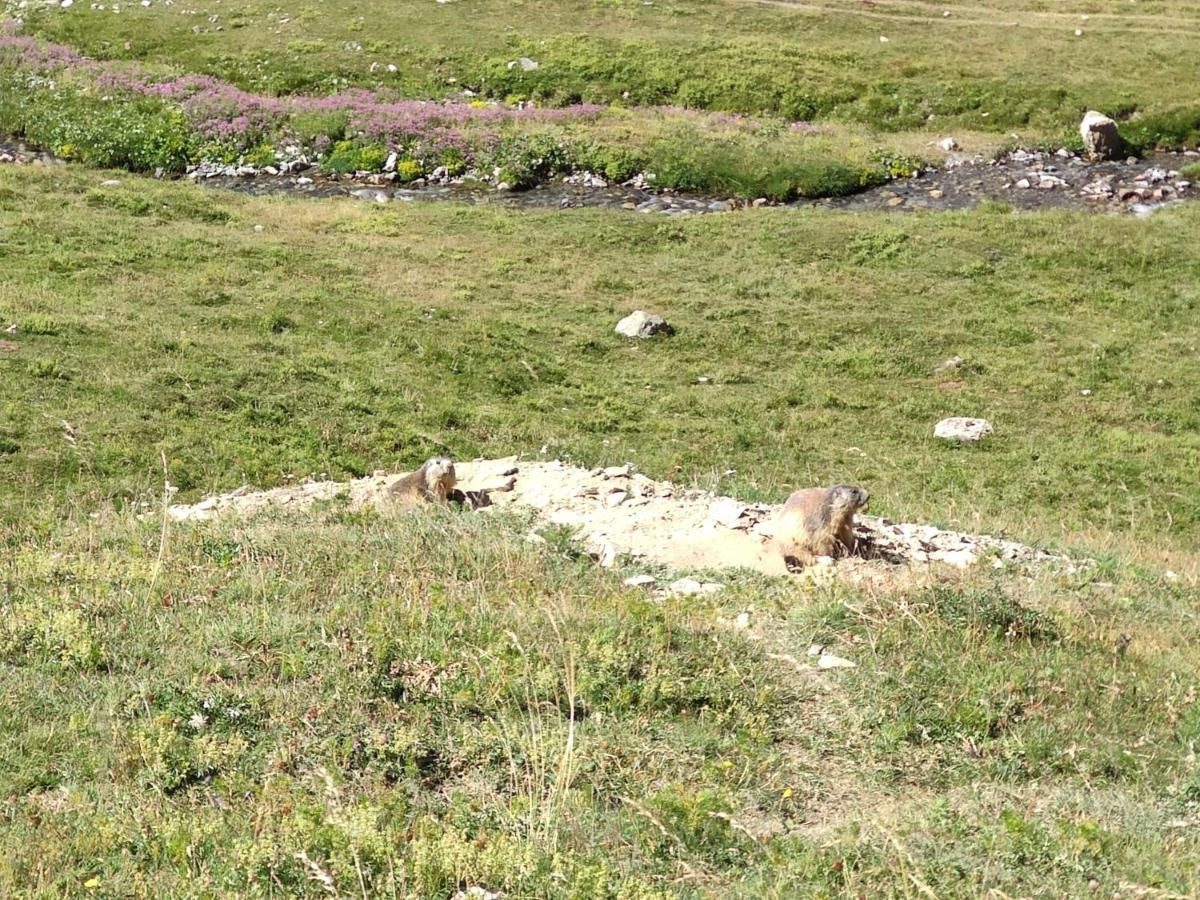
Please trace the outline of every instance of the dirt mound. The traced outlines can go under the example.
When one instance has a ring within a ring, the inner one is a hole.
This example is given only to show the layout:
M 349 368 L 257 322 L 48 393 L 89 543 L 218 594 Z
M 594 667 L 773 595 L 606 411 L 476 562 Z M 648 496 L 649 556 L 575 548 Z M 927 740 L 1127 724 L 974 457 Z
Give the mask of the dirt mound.
M 749 569 L 772 575 L 787 574 L 781 556 L 771 548 L 772 523 L 779 506 L 752 504 L 647 478 L 626 466 L 589 470 L 554 461 L 524 461 L 514 458 L 456 463 L 460 490 L 482 511 L 516 505 L 535 510 L 539 524 L 569 527 L 603 566 L 611 565 L 622 555 L 681 569 Z M 947 531 L 927 525 L 896 523 L 879 517 L 860 516 L 856 528 L 862 549 L 861 555 L 837 562 L 822 560 L 805 574 L 818 579 L 831 576 L 834 570 L 865 580 L 894 577 L 897 568 L 938 563 L 963 568 L 982 560 L 1069 563 L 1067 558 L 996 537 Z M 353 507 L 386 505 L 386 488 L 403 474 L 380 474 L 348 482 L 320 481 L 260 491 L 244 488 L 194 504 L 170 506 L 167 513 L 176 521 L 202 520 L 229 513 L 247 515 L 269 510 L 298 510 L 345 495 Z

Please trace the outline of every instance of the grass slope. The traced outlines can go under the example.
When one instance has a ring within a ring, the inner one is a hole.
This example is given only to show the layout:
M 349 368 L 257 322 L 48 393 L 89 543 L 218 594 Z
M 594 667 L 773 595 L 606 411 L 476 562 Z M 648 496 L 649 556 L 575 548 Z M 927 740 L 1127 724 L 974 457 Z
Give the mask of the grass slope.
M 1093 546 L 1109 533 L 1130 544 L 1193 551 L 1200 529 L 1200 410 L 1193 387 L 1198 378 L 1196 206 L 1180 206 L 1147 220 L 1080 214 L 1016 215 L 997 208 L 932 216 L 841 215 L 815 211 L 759 211 L 681 221 L 601 211 L 541 214 L 418 204 L 398 206 L 255 199 L 128 177 L 102 188 L 103 172 L 0 169 L 0 319 L 18 324 L 18 351 L 0 353 L 0 474 L 11 487 L 0 500 L 6 522 L 53 517 L 66 506 L 142 500 L 162 489 L 162 457 L 185 498 L 247 482 L 266 486 L 305 474 L 360 475 L 381 467 L 413 465 L 436 451 L 463 457 L 539 451 L 592 464 L 633 461 L 647 472 L 752 498 L 781 498 L 792 486 L 850 480 L 868 486 L 884 514 Z M 673 338 L 633 344 L 611 333 L 616 319 L 637 306 L 662 312 L 679 330 Z M 931 437 L 936 420 L 958 414 L 990 418 L 998 433 L 976 447 L 954 447 Z M 957 353 L 967 361 L 961 370 L 934 374 L 939 362 Z
M 418 0 L 277 3 L 247 0 L 233 8 L 215 4 L 88 9 L 23 10 L 33 32 L 107 58 L 134 58 L 215 74 L 254 89 L 288 92 L 359 85 L 397 87 L 413 96 L 435 96 L 469 87 L 497 96 L 644 104 L 669 103 L 734 112 L 862 122 L 895 130 L 924 128 L 1023 133 L 1024 140 L 1061 140 L 1088 106 L 1126 115 L 1138 110 L 1150 116 L 1143 137 L 1200 141 L 1200 118 L 1190 86 L 1200 80 L 1200 63 L 1191 49 L 1200 35 L 1200 8 L 1182 0 L 1113 8 L 1090 2 L 1047 5 L 1025 0 L 946 6 L 902 0 L 870 5 L 719 0 L 644 3 L 619 0 L 474 0 L 441 4 Z M 532 73 L 507 65 L 522 54 L 541 63 Z
M 0 567 L 0 892 L 6 896 L 203 897 L 359 896 L 445 898 L 473 884 L 516 898 L 975 896 L 1193 895 L 1200 889 L 1198 629 L 1193 591 L 1114 566 L 1073 577 L 1028 579 L 1008 570 L 898 595 L 807 592 L 793 584 L 735 577 L 721 597 L 652 603 L 551 536 L 547 547 L 524 542 L 520 522 L 450 512 L 398 518 L 350 513 L 335 505 L 296 519 L 167 529 L 120 514 L 74 517 L 35 538 L 8 545 Z M 798 673 L 792 663 L 814 639 L 860 664 L 854 671 Z M 748 608 L 751 630 L 737 631 L 731 621 Z

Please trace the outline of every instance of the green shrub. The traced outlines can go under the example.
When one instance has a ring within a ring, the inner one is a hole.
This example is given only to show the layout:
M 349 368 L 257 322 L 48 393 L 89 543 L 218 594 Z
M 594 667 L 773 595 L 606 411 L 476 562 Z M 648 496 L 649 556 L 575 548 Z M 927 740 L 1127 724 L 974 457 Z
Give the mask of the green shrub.
M 626 146 L 612 146 L 588 142 L 580 142 L 572 150 L 578 168 L 596 173 L 611 181 L 627 181 L 645 168 L 645 160 L 641 153 Z
M 566 143 L 560 135 L 554 132 L 511 135 L 502 140 L 493 158 L 493 165 L 501 169 L 500 179 L 515 188 L 529 188 L 554 175 L 570 171 L 573 167 L 572 155 Z
M 1200 144 L 1200 106 L 1193 105 L 1135 118 L 1121 126 L 1122 135 L 1133 150 L 1140 151 Z
M 331 151 L 324 161 L 324 168 L 339 174 L 351 174 L 358 171 L 382 171 L 390 152 L 380 145 L 363 146 L 351 141 L 340 141 L 334 145 Z
M 398 162 L 395 169 L 398 180 L 402 182 L 409 182 L 423 175 L 424 169 L 421 163 L 414 159 L 403 159 Z

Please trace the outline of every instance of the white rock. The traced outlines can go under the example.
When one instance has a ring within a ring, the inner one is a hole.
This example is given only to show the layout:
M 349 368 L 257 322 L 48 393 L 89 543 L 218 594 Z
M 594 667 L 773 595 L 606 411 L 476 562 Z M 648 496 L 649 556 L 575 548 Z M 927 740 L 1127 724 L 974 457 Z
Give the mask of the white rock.
M 715 583 L 701 583 L 691 578 L 682 578 L 672 583 L 668 589 L 671 593 L 687 596 L 715 594 L 723 590 L 723 586 Z
M 825 649 L 824 645 L 818 644 L 811 644 L 806 652 L 806 655 L 812 657 L 818 657 L 822 655 Z
M 120 185 L 120 181 L 114 179 L 106 180 L 101 183 L 101 187 L 109 188 L 116 187 Z
M 510 61 L 507 65 L 507 69 L 511 70 L 519 66 L 522 71 L 536 71 L 539 67 L 539 63 L 532 59 L 527 57 L 520 57 L 519 59 Z
M 480 886 L 474 885 L 459 891 L 453 895 L 452 900 L 500 900 L 500 895 L 490 891 Z M 443 0 L 438 0 L 438 2 L 443 2 Z
M 958 149 L 957 141 L 952 137 L 948 137 L 938 142 L 938 146 L 943 150 L 947 152 L 953 151 Z
M 1085 114 L 1080 125 L 1080 134 L 1087 154 L 1094 159 L 1108 160 L 1118 158 L 1123 152 L 1124 142 L 1119 133 L 1117 123 L 1108 116 L 1093 110 Z
M 629 577 L 623 580 L 623 585 L 628 587 L 641 588 L 651 588 L 657 585 L 657 579 L 653 576 L 646 574 L 642 574 Z
M 1027 189 L 1031 187 L 1031 183 L 1028 179 L 1022 178 L 1016 182 L 1016 188 Z
M 616 333 L 625 337 L 645 339 L 660 333 L 670 334 L 673 330 L 662 317 L 642 310 L 636 310 L 618 322 L 615 328 Z
M 977 441 L 994 432 L 993 426 L 987 420 L 967 417 L 951 417 L 937 422 L 934 431 L 934 435 L 939 438 L 969 442 Z
M 616 547 L 602 535 L 591 535 L 588 540 L 588 546 L 589 554 L 604 568 L 610 568 L 615 565 L 617 553 Z
M 257 233 L 262 233 L 264 230 L 264 226 L 260 224 L 256 224 L 252 229 Z
M 843 658 L 828 654 L 822 654 L 818 659 L 817 664 L 819 668 L 824 670 L 842 668 L 856 668 L 856 663 Z
M 710 522 L 729 528 L 735 528 L 745 508 L 743 504 L 733 498 L 721 497 L 711 504 L 708 518 Z
M 745 629 L 749 628 L 750 622 L 750 618 L 748 612 L 742 612 L 735 618 L 734 625 L 739 629 Z
M 941 363 L 936 367 L 935 371 L 939 372 L 953 370 L 960 368 L 964 363 L 963 357 L 956 355 Z

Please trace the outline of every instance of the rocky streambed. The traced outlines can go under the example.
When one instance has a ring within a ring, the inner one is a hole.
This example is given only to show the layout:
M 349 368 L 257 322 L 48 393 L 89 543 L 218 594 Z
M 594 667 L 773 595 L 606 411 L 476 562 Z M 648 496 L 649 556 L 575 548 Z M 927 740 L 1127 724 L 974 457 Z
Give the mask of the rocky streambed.
M 267 167 L 207 165 L 193 169 L 184 178 L 204 185 L 259 196 L 288 195 L 317 198 L 346 198 L 379 204 L 444 201 L 518 209 L 606 208 L 673 216 L 685 216 L 764 206 L 898 212 L 962 210 L 990 201 L 1022 210 L 1060 208 L 1147 216 L 1162 207 L 1200 198 L 1200 183 L 1182 174 L 1185 168 L 1200 161 L 1200 151 L 1169 152 L 1111 162 L 1090 162 L 1068 151 L 1046 152 L 1016 150 L 996 160 L 952 153 L 943 165 L 850 196 L 799 200 L 779 205 L 763 198 L 751 200 L 654 189 L 652 181 L 643 175 L 624 183 L 610 183 L 591 173 L 573 175 L 523 191 L 499 190 L 485 183 L 440 174 L 401 185 L 393 172 L 344 177 L 323 173 L 303 160 Z M 0 164 L 58 165 L 63 162 L 42 150 L 0 138 Z

